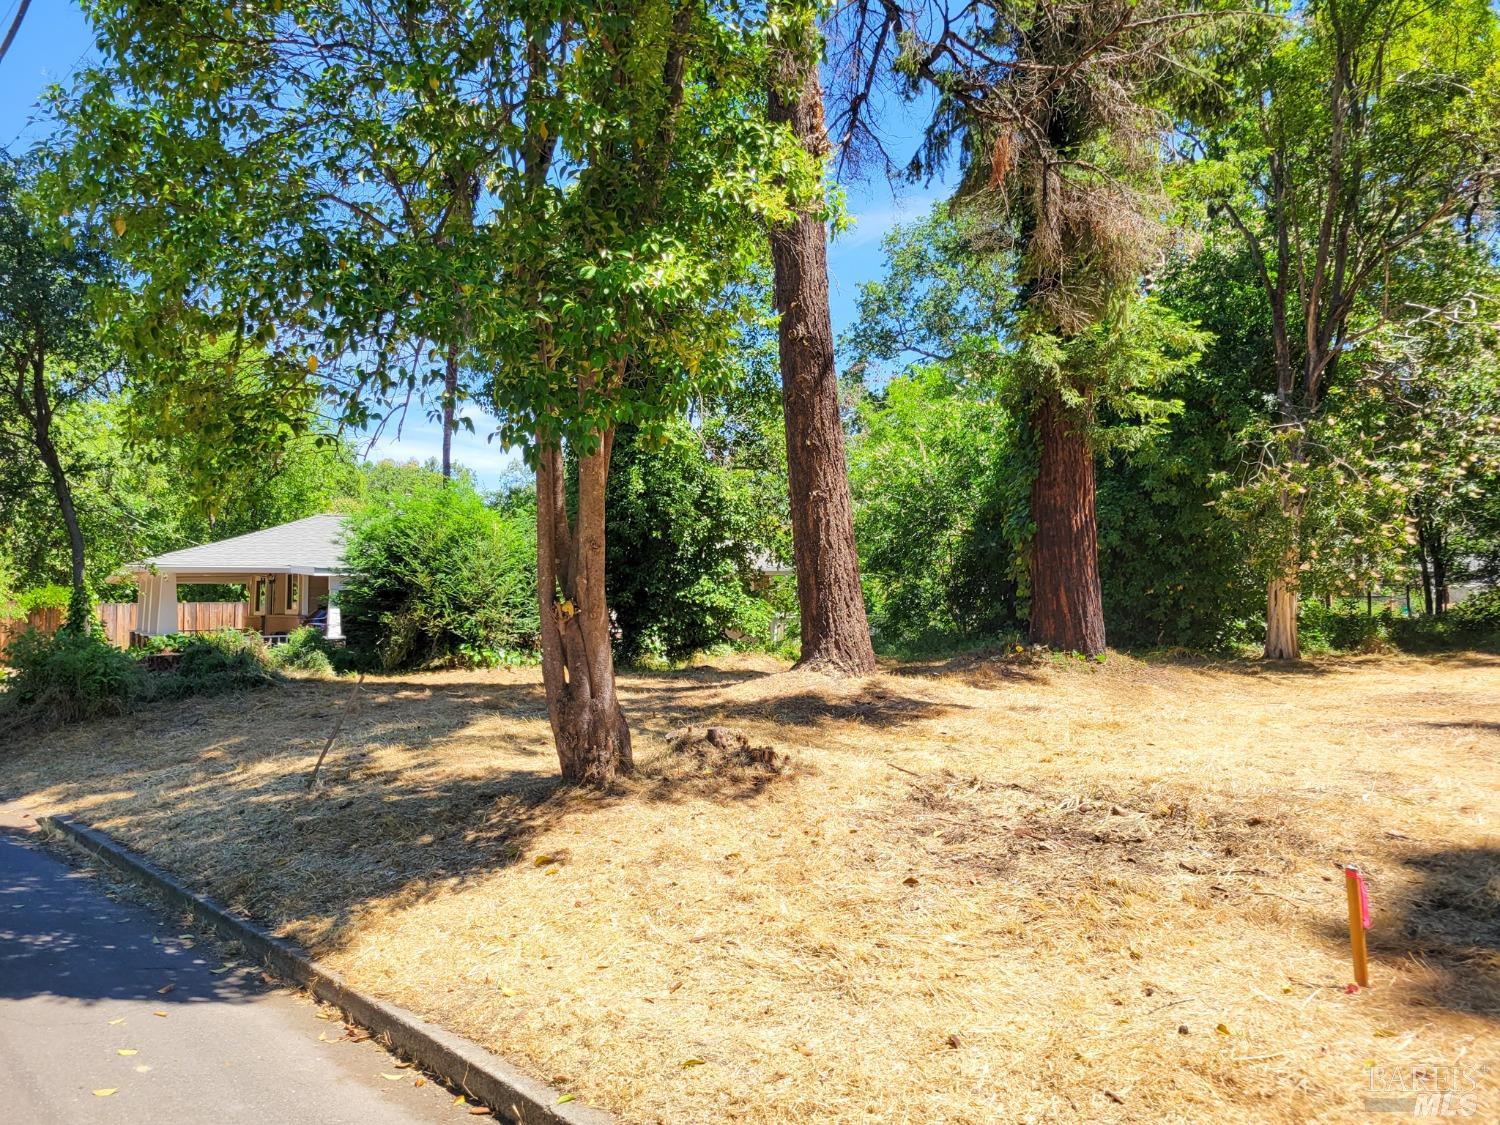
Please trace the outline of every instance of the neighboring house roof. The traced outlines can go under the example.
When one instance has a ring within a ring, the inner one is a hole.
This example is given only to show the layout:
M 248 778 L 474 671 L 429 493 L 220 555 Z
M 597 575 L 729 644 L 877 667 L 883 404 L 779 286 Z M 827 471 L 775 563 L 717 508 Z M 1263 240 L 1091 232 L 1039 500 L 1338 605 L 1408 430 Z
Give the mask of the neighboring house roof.
M 128 566 L 129 571 L 156 570 L 191 574 L 272 573 L 336 574 L 344 573 L 342 541 L 347 520 L 343 515 L 324 514 L 202 545 L 165 553 Z

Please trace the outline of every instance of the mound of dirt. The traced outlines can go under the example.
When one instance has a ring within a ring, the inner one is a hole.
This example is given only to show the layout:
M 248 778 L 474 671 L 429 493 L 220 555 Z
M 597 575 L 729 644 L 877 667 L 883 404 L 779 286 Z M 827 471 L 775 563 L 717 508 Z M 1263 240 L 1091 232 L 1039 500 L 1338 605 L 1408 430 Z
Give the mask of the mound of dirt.
M 717 726 L 703 728 L 689 726 L 670 732 L 665 738 L 673 754 L 681 756 L 691 755 L 704 767 L 718 769 L 726 767 L 756 768 L 780 774 L 789 768 L 790 762 L 786 754 L 779 753 L 769 746 L 753 746 L 744 732 L 739 729 Z

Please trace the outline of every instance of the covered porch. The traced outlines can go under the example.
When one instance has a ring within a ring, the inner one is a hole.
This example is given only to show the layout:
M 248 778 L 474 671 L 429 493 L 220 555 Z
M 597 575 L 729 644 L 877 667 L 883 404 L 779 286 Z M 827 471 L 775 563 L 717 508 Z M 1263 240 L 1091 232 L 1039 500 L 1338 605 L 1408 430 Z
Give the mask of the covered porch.
M 207 631 L 228 627 L 254 631 L 274 645 L 296 629 L 310 624 L 321 629 L 330 640 L 343 639 L 341 613 L 334 597 L 342 583 L 341 576 L 284 571 L 272 572 L 159 572 L 140 572 L 134 577 L 138 589 L 136 623 L 130 640 L 161 635 Z M 220 620 L 218 615 L 183 614 L 179 607 L 178 586 L 210 584 L 243 586 L 248 597 L 235 621 Z
M 181 613 L 177 588 L 186 585 L 236 585 L 245 589 L 244 609 L 235 625 L 218 621 L 207 623 L 207 628 L 235 627 L 256 632 L 275 644 L 304 624 L 320 628 L 331 641 L 344 639 L 338 593 L 343 584 L 342 555 L 343 517 L 317 516 L 259 531 L 146 559 L 126 569 L 138 588 L 135 625 L 130 638 L 132 645 L 151 637 L 198 630 L 195 616 Z

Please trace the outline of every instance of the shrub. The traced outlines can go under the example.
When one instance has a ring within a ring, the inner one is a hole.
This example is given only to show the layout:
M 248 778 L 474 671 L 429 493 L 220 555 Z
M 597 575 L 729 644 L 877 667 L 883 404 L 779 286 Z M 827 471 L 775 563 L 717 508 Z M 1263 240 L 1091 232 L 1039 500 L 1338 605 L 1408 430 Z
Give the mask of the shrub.
M 27 615 L 15 586 L 14 576 L 7 561 L 0 557 L 0 622 L 22 619 Z
M 466 483 L 424 478 L 409 482 L 400 500 L 378 496 L 352 517 L 344 551 L 350 575 L 338 598 L 352 658 L 361 663 L 391 669 L 450 665 L 489 666 L 512 661 L 535 649 L 538 627 L 535 575 L 534 517 L 526 510 L 501 513 L 489 507 Z
M 331 675 L 334 670 L 334 647 L 319 629 L 309 626 L 303 626 L 290 633 L 283 644 L 270 649 L 269 655 L 272 666 L 281 669 Z
M 1332 651 L 1372 653 L 1384 652 L 1390 649 L 1395 617 L 1387 610 L 1372 616 L 1362 607 L 1352 609 L 1339 607 L 1329 608 L 1317 598 L 1303 599 L 1299 619 L 1299 641 L 1308 652 Z
M 1465 635 L 1500 634 L 1500 586 L 1477 594 L 1447 610 L 1442 619 L 1450 631 Z
M 259 636 L 227 629 L 213 632 L 175 637 L 173 647 L 180 655 L 174 671 L 158 675 L 152 682 L 153 695 L 160 697 L 220 694 L 224 692 L 269 686 L 275 679 L 265 644 Z
M 631 426 L 617 429 L 606 496 L 608 597 L 618 630 L 617 651 L 623 661 L 651 657 L 679 660 L 734 636 L 765 639 L 769 633 L 770 606 L 747 590 L 746 575 L 754 522 L 749 498 L 727 471 L 707 460 L 695 432 L 681 424 L 650 443 Z
M 30 629 L 9 645 L 8 658 L 14 672 L 0 691 L 0 725 L 44 727 L 101 716 L 124 714 L 146 692 L 147 678 L 139 663 L 94 633 L 62 631 L 50 638 Z
M 54 609 L 67 609 L 73 592 L 71 587 L 53 584 L 23 590 L 19 596 L 20 609 L 25 613 L 41 610 Z

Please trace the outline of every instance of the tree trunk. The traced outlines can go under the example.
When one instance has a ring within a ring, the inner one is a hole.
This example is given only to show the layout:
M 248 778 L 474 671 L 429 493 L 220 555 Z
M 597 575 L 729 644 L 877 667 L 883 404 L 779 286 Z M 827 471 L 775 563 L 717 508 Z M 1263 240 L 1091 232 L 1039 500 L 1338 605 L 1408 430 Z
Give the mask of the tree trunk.
M 451 455 L 454 426 L 459 364 L 459 346 L 451 343 L 447 350 L 442 406 L 442 422 L 443 430 L 441 467 L 444 480 L 451 479 L 452 471 Z
M 1039 471 L 1032 490 L 1031 503 L 1035 532 L 1031 555 L 1032 598 L 1030 625 L 1031 641 L 1055 649 L 1097 656 L 1105 651 L 1106 641 L 1098 563 L 1095 466 L 1084 422 L 1067 410 L 1056 392 L 1045 395 L 1034 415 L 1040 444 Z
M 1448 607 L 1448 586 L 1447 563 L 1442 537 L 1438 537 L 1434 545 L 1432 564 L 1432 579 L 1434 594 L 1435 614 L 1440 617 L 1445 613 Z
M 23 395 L 18 395 L 18 405 L 31 422 L 34 442 L 49 475 L 68 538 L 70 552 L 72 596 L 70 600 L 68 626 L 76 628 L 81 624 L 80 614 L 92 612 L 85 580 L 85 548 L 71 489 L 58 451 L 51 437 L 52 406 L 47 390 L 44 358 L 39 355 L 32 359 L 30 403 L 25 403 Z
M 1267 608 L 1267 624 L 1264 654 L 1265 659 L 1288 660 L 1300 660 L 1300 650 L 1298 634 L 1298 595 L 1295 580 L 1279 577 L 1268 581 Z
M 564 781 L 600 786 L 633 769 L 630 732 L 617 698 L 605 584 L 605 492 L 613 434 L 612 429 L 601 436 L 598 449 L 579 460 L 576 527 L 567 514 L 562 452 L 557 446 L 539 450 L 537 476 L 538 591 L 543 677 L 550 721 Z
M 875 662 L 860 582 L 835 364 L 829 301 L 826 231 L 820 209 L 803 209 L 792 223 L 771 229 L 775 303 L 780 313 L 779 338 L 794 553 L 801 622 L 801 665 L 852 675 L 873 671 Z M 787 122 L 806 149 L 821 160 L 827 153 L 821 90 L 815 56 L 795 49 L 787 51 L 779 80 L 772 80 L 768 111 L 773 122 Z M 782 96 L 788 87 L 800 91 L 794 103 Z

